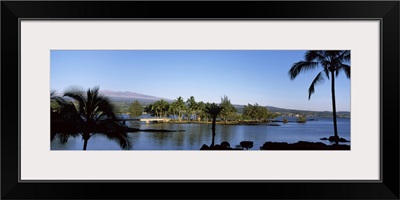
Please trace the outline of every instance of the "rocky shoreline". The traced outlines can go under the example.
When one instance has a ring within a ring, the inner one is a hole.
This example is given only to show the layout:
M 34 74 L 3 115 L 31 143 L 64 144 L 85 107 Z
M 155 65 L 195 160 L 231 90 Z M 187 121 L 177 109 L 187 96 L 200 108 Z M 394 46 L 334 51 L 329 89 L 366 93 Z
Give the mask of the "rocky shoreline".
M 261 148 L 260 146 L 260 150 L 350 150 L 350 146 L 341 144 L 337 145 L 333 144 L 334 145 L 327 145 L 323 143 L 319 142 L 313 143 L 315 142 L 312 142 L 300 141 L 296 143 L 276 142 L 265 142 Z
M 273 142 L 267 141 L 260 148 L 260 150 L 350 150 L 350 146 L 341 144 L 337 145 L 333 144 L 334 145 L 327 145 L 323 143 L 319 142 L 315 142 L 299 141 L 296 143 L 277 142 Z M 231 147 L 230 146 L 228 142 L 223 142 L 220 144 L 215 144 L 217 145 L 211 147 L 205 144 L 199 149 L 202 150 L 241 150 L 248 149 L 252 147 L 253 147 L 253 142 L 249 141 L 242 141 L 240 144 L 233 148 Z

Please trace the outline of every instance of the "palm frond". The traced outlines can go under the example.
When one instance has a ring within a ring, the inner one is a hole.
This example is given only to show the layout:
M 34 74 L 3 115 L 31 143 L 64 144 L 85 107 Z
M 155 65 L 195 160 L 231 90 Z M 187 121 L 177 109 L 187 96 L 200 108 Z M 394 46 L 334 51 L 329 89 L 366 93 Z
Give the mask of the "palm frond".
M 323 70 L 325 74 L 325 75 L 329 81 L 330 77 L 330 72 L 328 68 L 324 68 Z
M 347 78 L 350 78 L 350 73 L 351 69 L 350 71 L 350 66 L 345 64 L 341 64 L 338 68 L 336 72 L 336 76 L 338 76 L 339 72 L 342 71 L 345 73 Z
M 345 51 L 340 51 L 339 55 L 338 53 L 337 59 L 341 61 L 339 62 L 349 62 L 350 60 L 350 51 L 348 50 L 343 50 Z
M 292 67 L 290 69 L 288 73 L 291 79 L 292 80 L 296 78 L 301 72 L 304 72 L 309 70 L 314 69 L 317 67 L 318 67 L 318 62 L 317 62 L 316 62 L 301 61 L 294 63 Z
M 324 61 L 320 61 L 320 63 L 322 67 L 327 69 L 330 70 L 332 69 L 330 68 L 332 64 L 330 60 L 322 60 Z
M 99 97 L 99 98 L 96 104 L 95 116 L 98 116 L 96 120 L 98 120 L 104 117 L 112 119 L 115 119 L 115 110 L 114 106 L 113 106 L 108 98 L 104 97 Z
M 311 95 L 315 92 L 315 85 L 319 84 L 324 82 L 324 71 L 321 71 L 314 79 L 311 84 L 309 88 L 309 95 L 308 99 L 310 99 Z
M 306 52 L 304 57 L 306 62 L 315 62 L 315 61 L 319 62 L 325 59 L 324 52 L 324 51 L 311 50 Z
M 328 50 L 324 51 L 326 59 L 330 59 L 330 60 L 334 58 L 336 58 L 340 55 L 342 51 L 338 50 Z
M 108 120 L 104 120 L 99 123 L 97 128 L 96 133 L 99 134 L 106 136 L 109 139 L 117 142 L 122 149 L 127 150 L 131 149 L 132 147 L 132 143 L 131 139 L 128 135 L 125 127 L 117 122 L 113 121 L 114 120 L 106 119 Z
M 50 98 L 52 99 L 56 97 L 57 97 L 57 91 L 55 90 L 50 90 Z
M 93 118 L 96 113 L 95 114 L 96 104 L 102 99 L 99 99 L 99 86 L 96 86 L 92 88 L 88 88 L 86 96 L 87 100 L 86 99 L 87 103 L 86 113 L 89 118 Z
M 51 123 L 50 127 L 51 133 L 51 141 L 55 139 L 55 138 L 59 138 L 61 143 L 65 144 L 68 140 L 69 137 L 74 137 L 79 136 L 82 130 L 82 120 L 80 116 L 73 103 L 67 101 L 60 97 L 54 100 L 58 106 L 57 110 L 51 112 Z
M 351 54 L 350 51 L 345 51 L 344 60 L 344 61 L 349 62 L 350 62 L 351 58 Z
M 86 115 L 86 111 L 87 105 L 86 99 L 83 93 L 83 91 L 76 88 L 69 88 L 64 94 L 64 96 L 69 97 L 78 102 L 79 112 Z
M 81 136 L 81 134 L 76 132 L 70 132 L 72 133 L 64 132 L 51 132 L 51 141 L 52 141 L 57 138 L 58 138 L 61 144 L 65 144 L 67 143 L 69 138 L 71 137 L 75 138 L 76 137 Z
M 206 107 L 206 112 L 212 116 L 216 116 L 220 114 L 223 109 L 224 108 L 214 103 L 210 104 L 210 105 Z

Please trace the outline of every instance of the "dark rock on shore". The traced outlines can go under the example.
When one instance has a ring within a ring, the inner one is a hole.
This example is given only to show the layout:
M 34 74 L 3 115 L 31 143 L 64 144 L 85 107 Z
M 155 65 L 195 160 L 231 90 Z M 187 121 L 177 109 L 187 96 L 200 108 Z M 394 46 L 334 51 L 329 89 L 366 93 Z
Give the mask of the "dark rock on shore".
M 253 141 L 241 141 L 240 144 L 241 147 L 247 149 L 248 151 L 248 149 L 253 147 Z
M 230 143 L 226 141 L 225 141 L 221 143 L 221 146 L 226 148 L 230 148 Z
M 272 123 L 267 123 L 266 126 L 282 126 L 280 124 Z
M 331 142 L 335 142 L 335 136 L 331 136 L 330 138 L 329 136 L 329 139 L 325 137 L 319 139 L 322 140 L 329 140 Z M 343 138 L 339 138 L 339 142 L 351 142 Z
M 272 121 L 270 122 L 240 122 L 237 124 L 244 125 L 254 126 L 258 125 L 271 126 L 281 126 L 280 124 L 274 123 L 276 121 Z
M 348 145 L 327 145 L 323 143 L 319 142 L 316 143 L 303 141 L 298 141 L 300 142 L 289 144 L 285 142 L 265 142 L 260 148 L 260 150 L 350 150 L 350 146 Z
M 201 150 L 209 150 L 210 147 L 207 145 L 205 144 L 204 143 L 200 149 Z
M 321 140 L 329 140 L 331 142 L 335 142 L 338 137 L 334 136 L 330 136 L 328 139 L 326 138 L 325 137 L 320 139 Z M 339 142 L 351 142 L 343 138 L 339 138 Z
M 343 138 L 341 138 L 340 137 L 339 142 L 351 142 Z
M 213 146 L 214 147 L 209 147 L 208 145 L 204 144 L 203 144 L 200 150 L 235 150 L 229 147 L 226 147 L 218 144 Z
M 219 144 L 214 145 L 216 146 L 210 147 L 204 143 L 200 149 L 201 150 L 243 150 L 240 148 L 231 148 L 229 143 L 225 141 L 223 142 L 219 145 Z

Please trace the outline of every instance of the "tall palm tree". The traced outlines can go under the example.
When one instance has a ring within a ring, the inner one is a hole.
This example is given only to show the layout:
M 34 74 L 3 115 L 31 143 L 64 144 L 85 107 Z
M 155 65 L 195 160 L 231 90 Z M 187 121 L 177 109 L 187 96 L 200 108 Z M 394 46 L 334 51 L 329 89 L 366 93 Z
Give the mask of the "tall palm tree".
M 184 101 L 182 97 L 179 96 L 174 102 L 175 102 L 177 111 L 178 111 L 178 120 L 181 121 L 182 113 L 183 112 L 184 112 L 186 108 L 185 108 L 186 106 Z
M 189 111 L 191 116 L 193 117 L 197 110 L 197 102 L 195 100 L 194 96 L 192 96 L 188 99 L 187 99 L 186 103 L 189 105 L 187 105 L 188 107 L 188 111 Z
M 151 109 L 154 113 L 155 112 L 156 117 L 166 117 L 167 115 L 167 113 L 169 109 L 169 103 L 163 99 L 157 101 L 152 104 Z
M 73 88 L 64 93 L 64 97 L 72 98 L 76 103 L 76 108 L 73 103 L 66 100 L 65 98 L 57 100 L 62 109 L 63 108 L 65 113 L 60 115 L 63 119 L 57 123 L 52 123 L 54 126 L 54 137 L 51 138 L 60 137 L 62 142 L 66 142 L 69 136 L 74 136 L 81 135 L 84 141 L 83 150 L 86 150 L 88 141 L 94 134 L 101 134 L 112 140 L 116 141 L 122 149 L 131 149 L 131 142 L 127 134 L 125 127 L 117 122 L 115 117 L 114 108 L 107 97 L 99 95 L 99 87 L 97 86 L 91 89 L 89 88 L 86 93 L 80 90 Z M 68 130 L 64 127 L 72 127 L 73 130 Z M 60 113 L 63 111 L 61 108 Z M 64 119 L 68 118 L 68 120 Z
M 168 113 L 170 113 L 171 116 L 172 114 L 172 116 L 175 120 L 176 116 L 177 106 L 176 101 L 173 101 L 173 102 L 169 104 Z
M 332 107 L 334 127 L 334 133 L 335 143 L 338 144 L 339 142 L 339 138 L 337 128 L 336 111 L 335 88 L 335 76 L 338 76 L 339 72 L 343 71 L 346 74 L 347 78 L 350 78 L 350 51 L 346 50 L 342 51 L 307 51 L 304 56 L 305 60 L 294 63 L 288 73 L 292 81 L 296 78 L 298 74 L 305 71 L 312 70 L 318 67 L 322 67 L 322 69 L 314 79 L 311 84 L 308 91 L 309 95 L 308 99 L 310 99 L 312 94 L 315 92 L 315 85 L 323 82 L 326 78 L 331 80 Z
M 221 112 L 223 109 L 222 107 L 214 103 L 210 104 L 206 107 L 206 111 L 212 118 L 212 142 L 210 146 L 211 147 L 215 146 L 214 145 L 215 137 L 216 131 L 215 133 L 216 118 Z
M 206 106 L 205 108 L 206 104 L 202 101 L 200 101 L 199 103 L 198 101 L 197 108 L 197 113 L 196 113 L 198 121 L 200 122 L 204 116 L 206 114 L 204 113 Z

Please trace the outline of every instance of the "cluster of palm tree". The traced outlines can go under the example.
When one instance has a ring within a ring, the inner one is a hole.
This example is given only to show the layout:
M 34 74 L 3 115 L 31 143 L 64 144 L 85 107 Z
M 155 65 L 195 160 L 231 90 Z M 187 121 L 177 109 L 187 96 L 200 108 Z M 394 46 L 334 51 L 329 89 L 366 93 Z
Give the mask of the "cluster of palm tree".
M 185 117 L 187 121 L 191 121 L 195 120 L 200 121 L 205 120 L 203 121 L 208 121 L 208 119 L 213 117 L 207 112 L 207 108 L 212 104 L 208 102 L 206 104 L 202 101 L 197 102 L 193 96 L 189 97 L 185 102 L 182 97 L 177 97 L 173 102 L 169 103 L 162 99 L 151 104 L 145 107 L 145 111 L 156 117 L 162 117 L 173 116 L 177 117 L 177 120 L 180 121 Z M 234 106 L 230 102 L 230 100 L 225 95 L 221 100 L 220 106 L 223 107 L 225 112 L 220 113 L 220 117 L 226 122 L 228 120 L 233 118 L 237 114 Z
M 61 96 L 56 95 L 55 91 L 52 91 L 50 99 L 51 103 L 51 142 L 56 138 L 59 138 L 61 143 L 66 143 L 70 137 L 76 137 L 81 136 L 84 142 L 83 146 L 83 150 L 87 150 L 88 141 L 93 135 L 98 134 L 106 136 L 108 139 L 116 141 L 122 149 L 131 149 L 132 145 L 130 139 L 127 134 L 126 128 L 116 120 L 116 118 L 113 106 L 108 98 L 99 94 L 99 87 L 97 86 L 91 89 L 90 88 L 85 92 L 82 90 L 75 88 L 70 88 Z
M 334 138 L 336 145 L 338 145 L 339 141 L 337 126 L 336 108 L 335 87 L 335 79 L 339 74 L 340 72 L 344 72 L 348 79 L 350 76 L 350 50 L 331 50 L 329 51 L 308 51 L 305 53 L 304 60 L 294 63 L 288 72 L 291 80 L 295 79 L 301 72 L 305 72 L 311 70 L 321 67 L 322 69 L 317 75 L 312 82 L 308 90 L 308 99 L 310 99 L 312 94 L 315 92 L 315 85 L 322 83 L 326 79 L 331 79 L 331 85 L 332 107 L 333 116 Z
M 185 102 L 182 97 L 177 97 L 171 104 L 162 99 L 150 105 L 146 106 L 145 111 L 150 113 L 155 116 L 160 117 L 165 117 L 169 115 L 177 116 L 178 120 L 181 121 L 183 116 L 186 116 L 188 122 L 192 119 L 197 119 L 199 122 L 204 116 L 208 122 L 208 118 L 212 118 L 212 139 L 211 146 L 214 146 L 215 140 L 216 128 L 216 121 L 217 117 L 221 117 L 222 113 L 225 108 L 222 102 L 219 106 L 215 103 L 208 103 L 210 102 L 205 103 L 202 101 L 196 102 L 194 97 L 192 96 Z M 233 105 L 229 105 L 225 103 L 225 106 L 233 107 Z
M 160 117 L 176 117 L 178 121 L 182 121 L 182 118 L 186 118 L 186 121 L 190 121 L 194 120 L 201 121 L 208 121 L 212 116 L 207 112 L 207 108 L 212 104 L 208 102 L 204 103 L 203 101 L 197 102 L 193 96 L 184 101 L 182 97 L 176 98 L 173 102 L 169 103 L 163 99 L 149 105 L 144 110 L 149 113 L 153 116 Z M 245 106 L 242 114 L 238 113 L 237 109 L 233 106 L 230 100 L 227 96 L 222 96 L 219 106 L 223 108 L 219 114 L 219 118 L 227 124 L 228 120 L 248 119 L 260 121 L 267 121 L 271 119 L 276 118 L 278 114 L 270 112 L 265 106 L 261 106 L 257 104 L 249 104 Z

